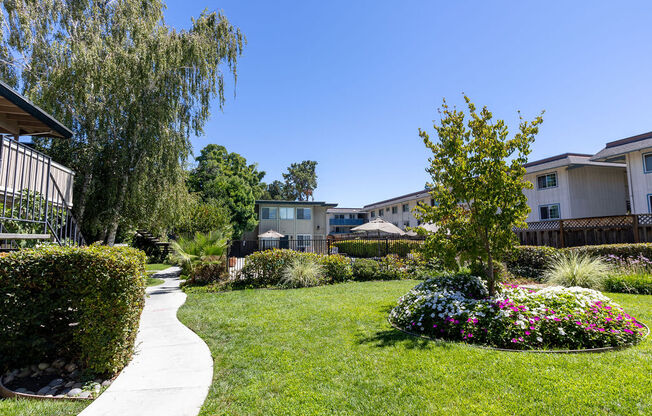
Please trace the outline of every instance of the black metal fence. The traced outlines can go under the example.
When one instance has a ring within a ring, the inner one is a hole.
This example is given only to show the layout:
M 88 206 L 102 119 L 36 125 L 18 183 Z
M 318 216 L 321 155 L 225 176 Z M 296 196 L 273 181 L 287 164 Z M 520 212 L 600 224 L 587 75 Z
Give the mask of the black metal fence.
M 386 237 L 364 237 L 353 239 L 299 239 L 249 240 L 234 240 L 230 242 L 227 252 L 229 270 L 232 274 L 244 267 L 246 257 L 257 252 L 274 249 L 286 249 L 323 255 L 341 254 L 348 257 L 361 258 L 377 258 L 392 254 L 405 257 L 411 252 L 417 250 L 423 244 L 424 238 Z

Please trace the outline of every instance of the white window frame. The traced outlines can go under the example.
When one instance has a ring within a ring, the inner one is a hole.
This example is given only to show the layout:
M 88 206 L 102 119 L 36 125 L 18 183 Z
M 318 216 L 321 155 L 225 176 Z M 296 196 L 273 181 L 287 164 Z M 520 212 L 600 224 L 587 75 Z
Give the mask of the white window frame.
M 402 212 L 405 213 L 410 211 L 409 208 L 409 203 L 408 205 L 407 203 L 402 205 Z
M 306 249 L 312 247 L 312 244 L 313 236 L 309 234 L 297 234 L 296 236 L 296 240 L 297 244 L 296 245 L 298 249 Z
M 537 188 L 537 190 L 544 190 L 548 189 L 557 188 L 559 185 L 559 178 L 557 173 L 556 171 L 554 172 L 550 172 L 545 174 L 539 175 L 536 176 Z M 554 176 L 555 178 L 555 185 L 553 186 L 549 186 L 547 185 L 548 179 L 546 178 L 550 176 Z M 539 182 L 539 178 L 543 178 L 541 177 L 545 178 L 546 185 L 542 187 Z
M 642 155 L 643 169 L 643 170 L 645 174 L 650 173 L 652 173 L 652 168 L 648 169 L 648 167 L 646 161 L 646 157 L 648 156 L 652 156 L 652 152 L 647 152 L 649 153 L 645 153 Z
M 539 217 L 541 221 L 552 221 L 561 219 L 561 208 L 559 203 L 553 203 L 551 204 L 547 204 L 539 205 Z M 552 207 L 556 207 L 557 209 L 558 216 L 554 218 L 550 216 L 550 208 Z M 548 213 L 548 218 L 542 218 L 541 211 L 542 208 L 546 208 Z
M 261 207 L 261 219 L 264 220 L 274 220 L 278 219 L 278 211 L 277 207 Z M 267 219 L 264 215 L 265 210 L 268 210 L 268 216 Z M 275 216 L 270 216 L 269 213 L 270 215 L 273 211 L 274 215 Z
M 298 220 L 311 220 L 312 218 L 312 209 L 309 207 L 300 207 L 296 208 L 296 212 L 297 210 L 295 217 Z M 304 218 L 299 218 L 299 210 L 302 210 Z M 303 210 L 307 210 L 308 214 L 308 218 L 305 218 L 305 211 Z
M 398 206 L 392 206 L 391 209 L 391 213 L 394 214 L 398 214 Z
M 280 207 L 279 210 L 279 219 L 284 220 L 294 220 L 295 216 L 294 208 L 292 207 Z M 287 213 L 291 213 L 289 217 L 284 217 L 284 212 L 286 213 L 285 215 L 287 216 Z

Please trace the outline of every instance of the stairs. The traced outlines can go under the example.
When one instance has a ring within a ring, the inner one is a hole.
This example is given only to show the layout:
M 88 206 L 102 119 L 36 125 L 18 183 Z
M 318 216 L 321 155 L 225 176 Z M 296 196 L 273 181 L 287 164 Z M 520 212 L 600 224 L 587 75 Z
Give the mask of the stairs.
M 162 242 L 155 236 L 148 231 L 143 229 L 136 230 L 136 240 L 141 240 L 136 242 L 138 247 L 144 250 L 149 257 L 157 258 L 161 261 L 164 261 L 171 252 L 171 242 Z

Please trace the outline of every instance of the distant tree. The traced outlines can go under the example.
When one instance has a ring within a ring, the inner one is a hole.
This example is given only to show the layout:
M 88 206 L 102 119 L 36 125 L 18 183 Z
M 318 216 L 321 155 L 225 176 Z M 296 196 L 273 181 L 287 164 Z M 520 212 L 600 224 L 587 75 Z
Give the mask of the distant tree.
M 286 187 L 285 183 L 278 180 L 276 180 L 271 183 L 267 185 L 266 195 L 264 199 L 277 200 L 288 200 L 289 198 Z
M 494 270 L 496 262 L 501 260 L 512 251 L 517 242 L 513 228 L 522 226 L 530 210 L 523 190 L 531 188 L 532 184 L 524 179 L 525 168 L 531 145 L 542 121 L 542 114 L 529 123 L 520 117 L 519 132 L 510 139 L 507 126 L 503 120 L 493 121 L 492 113 L 484 106 L 479 112 L 468 97 L 464 96 L 468 109 L 469 117 L 466 121 L 464 112 L 449 108 L 445 100 L 440 110 L 441 122 L 433 125 L 440 141 L 434 143 L 425 131 L 419 130 L 419 134 L 432 153 L 427 170 L 432 180 L 428 187 L 435 202 L 433 206 L 422 204 L 417 208 L 417 216 L 421 221 L 439 224 L 439 229 L 428 237 L 425 245 L 428 250 L 442 258 L 452 267 L 458 257 L 473 262 L 485 271 L 490 293 L 494 294 L 496 281 Z
M 265 184 L 261 181 L 266 172 L 258 171 L 256 164 L 248 164 L 245 158 L 237 153 L 230 152 L 223 146 L 209 143 L 201 152 L 197 159 L 197 167 L 191 171 L 188 182 L 190 190 L 199 194 L 204 201 L 214 201 L 223 207 L 228 211 L 233 227 L 234 236 L 240 236 L 243 232 L 252 230 L 256 226 L 255 211 L 255 200 L 261 198 L 265 192 Z
M 224 103 L 224 68 L 236 76 L 236 62 L 245 42 L 243 35 L 222 14 L 205 12 L 191 22 L 189 30 L 178 31 L 166 25 L 163 18 L 164 4 L 161 0 L 40 0 L 0 1 L 0 74 L 22 89 L 26 95 L 74 130 L 73 140 L 44 140 L 39 142 L 56 160 L 76 170 L 74 209 L 88 240 L 101 239 L 113 245 L 118 228 L 140 227 L 177 210 L 169 205 L 185 178 L 182 168 L 190 152 L 189 133 L 199 134 L 210 115 L 210 104 L 216 98 L 220 109 Z
M 231 223 L 231 214 L 228 209 L 219 202 L 215 200 L 203 201 L 194 194 L 194 198 L 188 206 L 181 219 L 177 222 L 172 230 L 175 235 L 187 237 L 193 235 L 197 232 L 203 233 L 218 232 L 227 238 L 231 238 L 233 231 Z
M 287 172 L 282 175 L 285 182 L 285 196 L 289 199 L 293 200 L 306 201 L 310 198 L 314 200 L 313 193 L 314 190 L 317 186 L 317 176 L 315 171 L 317 163 L 316 161 L 305 160 L 300 163 L 292 163 Z

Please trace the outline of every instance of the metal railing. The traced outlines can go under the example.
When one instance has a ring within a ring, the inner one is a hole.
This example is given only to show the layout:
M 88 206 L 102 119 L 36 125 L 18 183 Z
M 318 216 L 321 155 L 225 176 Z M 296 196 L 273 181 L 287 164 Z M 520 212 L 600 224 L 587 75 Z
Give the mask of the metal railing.
M 353 218 L 331 218 L 328 223 L 332 226 L 354 226 L 363 224 L 366 221 L 363 219 Z
M 49 156 L 16 141 L 3 137 L 0 149 L 0 229 L 0 249 L 11 249 L 20 247 L 23 240 L 39 240 L 48 239 L 61 245 L 84 245 L 85 242 L 78 225 L 72 213 L 72 174 L 60 165 L 54 163 Z M 71 183 L 60 184 L 61 179 Z

